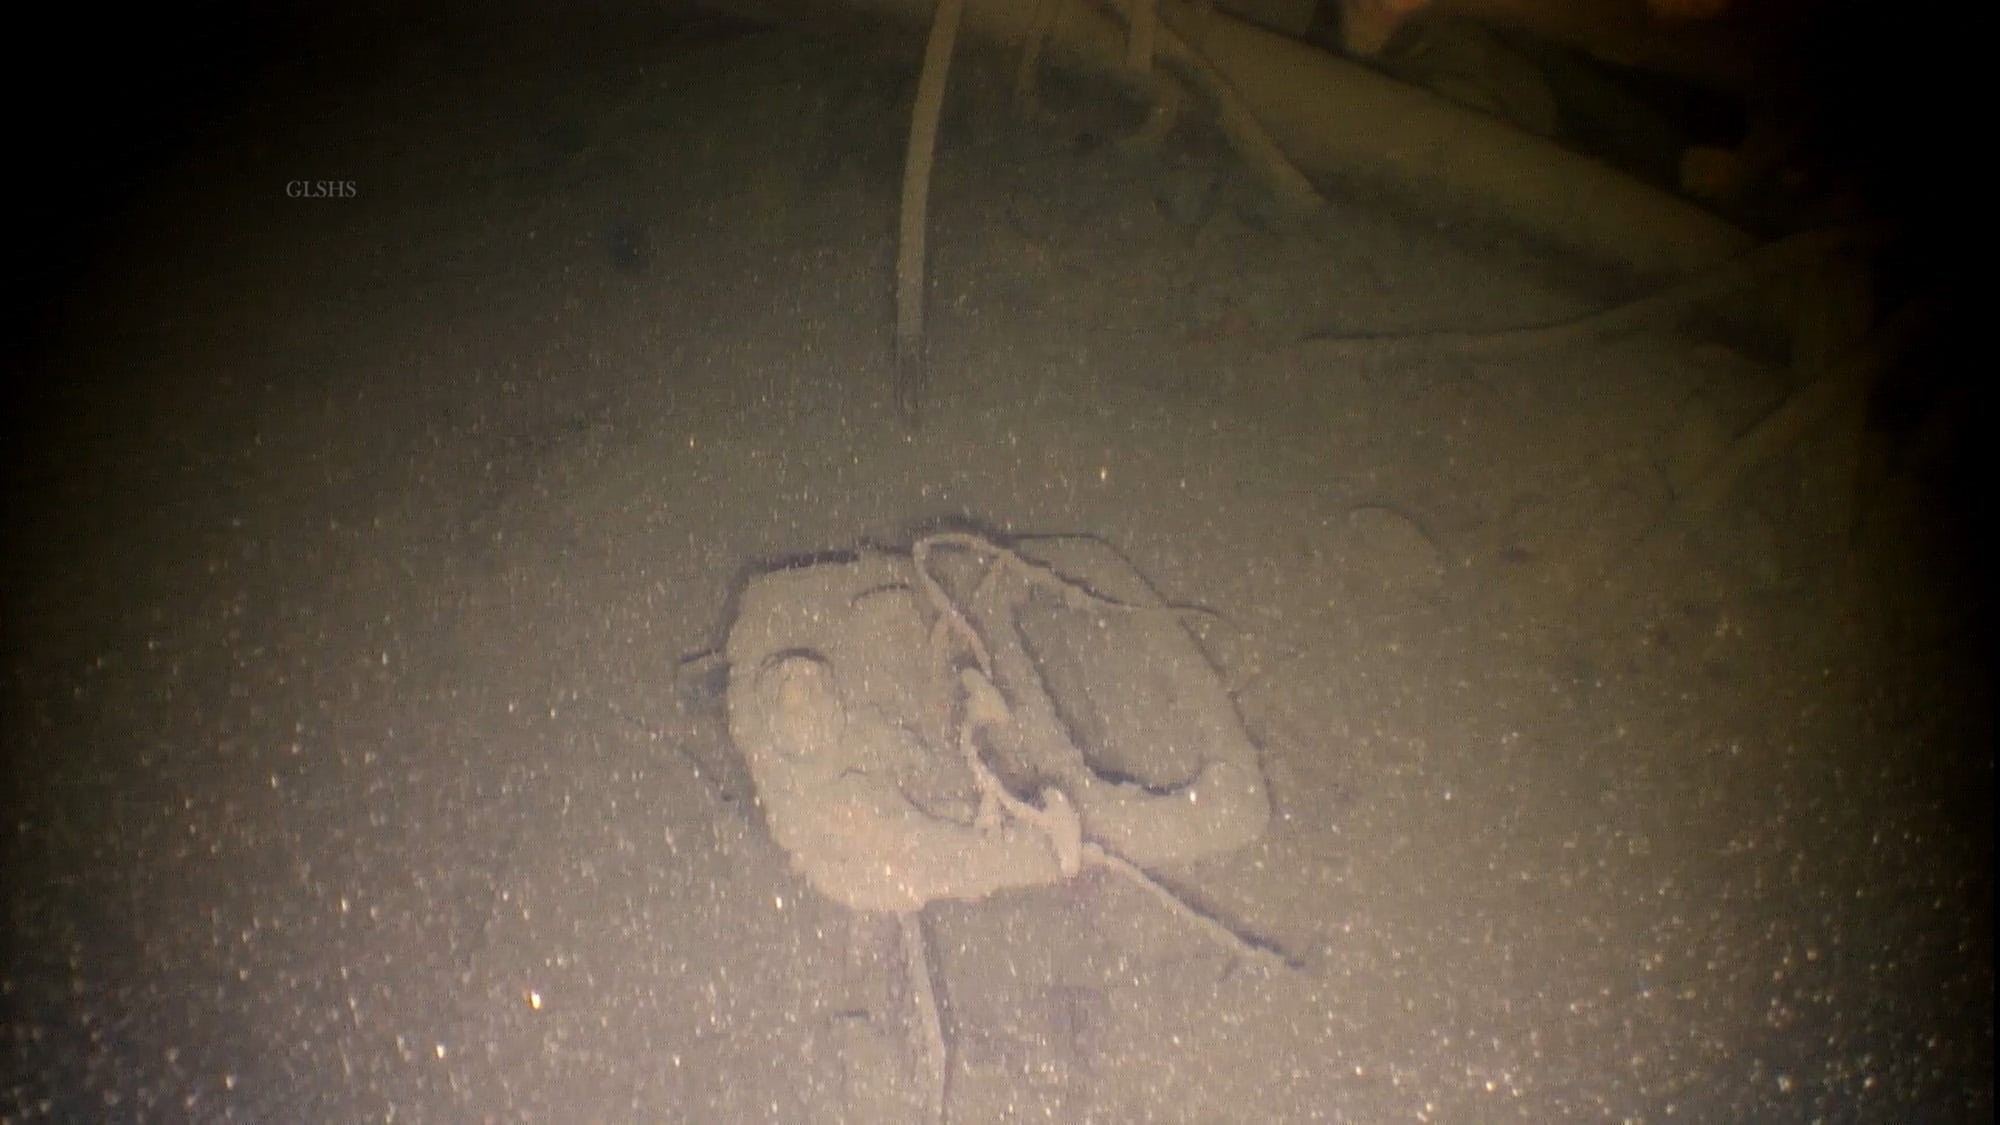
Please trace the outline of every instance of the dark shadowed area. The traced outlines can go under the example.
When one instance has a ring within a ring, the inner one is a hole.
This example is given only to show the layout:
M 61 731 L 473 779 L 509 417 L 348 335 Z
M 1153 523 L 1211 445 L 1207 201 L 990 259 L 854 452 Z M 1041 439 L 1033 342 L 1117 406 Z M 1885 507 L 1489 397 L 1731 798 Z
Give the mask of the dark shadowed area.
M 895 927 L 819 896 L 772 837 L 726 725 L 721 650 L 744 579 L 765 566 L 967 526 L 993 537 L 1087 534 L 1117 550 L 1167 601 L 1208 610 L 1189 626 L 1254 740 L 1273 815 L 1253 845 L 1155 872 L 1187 901 L 1294 958 L 1295 969 L 1247 963 L 1103 872 L 924 910 L 950 1054 L 949 1121 L 1980 1121 L 1994 1114 L 1990 644 L 1978 379 L 1947 332 L 1903 351 L 1860 405 L 1796 434 L 1709 505 L 1685 502 L 1803 379 L 1760 316 L 1720 314 L 1512 350 L 1327 345 L 1326 335 L 1497 329 L 1576 317 L 1643 293 L 1644 282 L 1512 233 L 1321 178 L 1328 206 L 1304 216 L 1276 205 L 1196 99 L 1162 138 L 1132 86 L 1052 65 L 1030 116 L 1010 101 L 1017 53 L 967 38 L 953 68 L 930 197 L 929 380 L 921 429 L 894 409 L 892 318 L 899 188 L 924 27 L 837 9 L 759 15 L 664 3 L 409 13 L 150 12 L 86 58 L 86 13 L 47 49 L 95 84 L 88 102 L 44 97 L 26 132 L 0 432 L 0 1119 L 122 1121 L 902 1121 L 923 1106 Z M 1921 251 L 1895 260 L 1883 306 L 1941 289 Z

